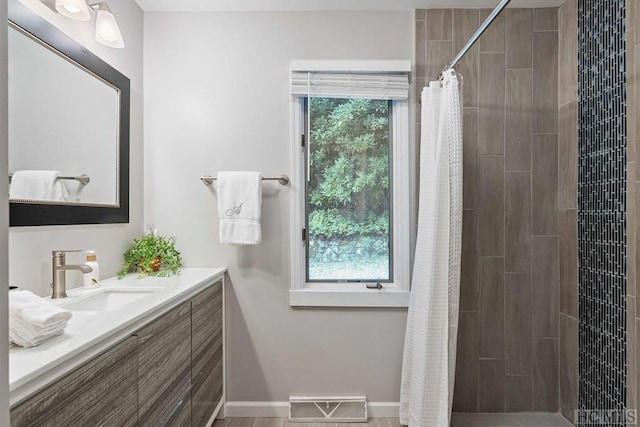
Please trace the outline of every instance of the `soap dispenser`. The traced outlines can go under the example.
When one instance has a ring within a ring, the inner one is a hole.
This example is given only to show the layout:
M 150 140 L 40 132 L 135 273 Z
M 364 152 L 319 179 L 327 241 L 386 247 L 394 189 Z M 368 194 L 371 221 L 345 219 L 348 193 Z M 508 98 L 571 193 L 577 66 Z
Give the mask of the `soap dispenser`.
M 95 251 L 86 251 L 86 260 L 85 264 L 91 267 L 93 271 L 83 274 L 84 282 L 84 288 L 89 289 L 93 289 L 98 287 L 99 275 L 99 265 L 97 261 L 97 257 Z

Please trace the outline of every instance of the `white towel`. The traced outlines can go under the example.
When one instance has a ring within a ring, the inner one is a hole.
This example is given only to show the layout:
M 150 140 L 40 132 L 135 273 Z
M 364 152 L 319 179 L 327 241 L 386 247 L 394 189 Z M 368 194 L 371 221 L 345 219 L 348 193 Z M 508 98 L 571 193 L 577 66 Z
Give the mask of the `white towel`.
M 32 347 L 41 344 L 47 340 L 63 333 L 67 325 L 67 321 L 59 322 L 54 325 L 43 328 L 36 327 L 28 324 L 10 314 L 9 317 L 9 334 L 10 340 L 23 347 Z
M 72 316 L 71 312 L 62 308 L 51 302 L 37 296 L 29 291 L 13 291 L 9 293 L 9 314 L 12 315 L 30 325 L 41 328 L 45 328 L 63 321 L 68 321 Z
M 35 170 L 26 170 L 22 171 L 17 171 L 12 175 L 10 189 L 10 200 L 33 200 L 56 201 L 65 201 L 69 200 L 69 193 L 65 185 L 62 180 L 57 178 L 61 175 L 59 171 Z
M 43 328 L 29 324 L 10 313 L 9 318 L 11 326 L 17 332 L 24 338 L 30 340 L 34 340 L 41 336 L 45 336 L 64 330 L 69 322 L 66 321 L 62 321 Z
M 9 293 L 9 339 L 18 345 L 25 347 L 32 347 L 40 344 L 47 340 L 63 333 L 67 325 L 68 320 L 72 317 L 72 313 L 56 305 L 51 302 L 39 297 L 28 291 L 13 291 Z
M 13 343 L 22 347 L 27 348 L 34 347 L 39 345 L 43 343 L 64 333 L 64 329 L 61 329 L 53 333 L 41 336 L 35 339 L 31 340 L 21 337 L 18 332 L 10 328 L 9 331 L 10 337 L 13 341 Z
M 261 239 L 261 223 L 260 225 L 262 194 L 262 175 L 258 172 L 219 172 L 217 176 L 218 209 L 219 219 L 219 237 L 221 243 L 241 245 L 255 245 L 260 243 Z

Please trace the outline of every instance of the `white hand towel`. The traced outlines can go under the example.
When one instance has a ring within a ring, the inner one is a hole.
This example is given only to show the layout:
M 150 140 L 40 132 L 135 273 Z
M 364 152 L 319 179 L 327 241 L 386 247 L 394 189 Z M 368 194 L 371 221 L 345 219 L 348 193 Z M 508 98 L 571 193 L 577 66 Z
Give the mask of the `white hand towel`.
M 12 175 L 10 189 L 10 200 L 16 200 L 20 199 L 29 200 L 60 201 L 67 201 L 69 198 L 68 190 L 62 180 L 57 178 L 61 175 L 59 171 L 35 170 L 26 170 L 24 171 L 17 171 Z
M 32 340 L 38 339 L 39 337 L 51 335 L 64 330 L 69 322 L 65 321 L 59 322 L 43 328 L 28 324 L 10 313 L 9 317 L 10 329 L 13 330 L 25 339 Z
M 10 340 L 23 347 L 32 347 L 40 344 L 47 340 L 59 335 L 63 333 L 67 325 L 67 322 L 61 322 L 53 326 L 42 328 L 32 327 L 11 315 L 9 317 L 9 334 Z
M 9 332 L 10 339 L 17 345 L 27 348 L 37 346 L 48 340 L 58 336 L 64 333 L 64 329 L 60 329 L 45 335 L 38 336 L 37 338 L 31 339 L 25 338 L 21 336 L 19 332 L 14 329 L 10 327 Z
M 39 297 L 28 291 L 13 291 L 9 293 L 9 314 L 32 326 L 43 328 L 62 322 L 68 321 L 72 316 L 71 312 L 60 307 L 51 302 Z
M 262 175 L 258 172 L 218 172 L 217 179 L 218 209 L 220 242 L 239 245 L 255 245 L 260 243 L 261 239 L 261 223 L 260 225 L 262 194 Z

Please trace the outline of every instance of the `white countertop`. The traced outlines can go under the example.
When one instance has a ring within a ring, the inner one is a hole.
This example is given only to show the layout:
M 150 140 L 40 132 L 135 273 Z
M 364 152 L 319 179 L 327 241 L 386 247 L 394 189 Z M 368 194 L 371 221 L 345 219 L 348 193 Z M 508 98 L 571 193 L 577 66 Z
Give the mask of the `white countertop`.
M 112 311 L 102 312 L 74 312 L 64 334 L 36 347 L 28 348 L 13 346 L 9 352 L 9 375 L 10 405 L 13 406 L 128 336 L 156 317 L 190 298 L 224 274 L 227 269 L 221 268 L 184 268 L 179 276 L 167 277 L 147 277 L 139 280 L 135 275 L 130 275 L 120 280 L 113 278 L 100 281 L 100 288 L 88 290 L 83 288 L 77 288 L 67 291 L 68 298 L 55 301 L 62 306 L 90 295 L 108 290 L 127 290 L 159 288 L 134 302 Z

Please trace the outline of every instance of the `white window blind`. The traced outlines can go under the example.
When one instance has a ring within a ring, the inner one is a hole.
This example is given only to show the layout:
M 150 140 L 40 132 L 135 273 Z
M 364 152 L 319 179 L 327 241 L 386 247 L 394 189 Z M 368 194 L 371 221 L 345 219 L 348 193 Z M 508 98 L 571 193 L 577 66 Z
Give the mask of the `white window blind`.
M 409 78 L 407 66 L 408 61 L 369 61 L 351 62 L 342 64 L 338 61 L 303 61 L 299 63 L 291 63 L 291 93 L 295 96 L 306 96 L 336 98 L 361 98 L 381 100 L 408 100 L 409 84 Z

